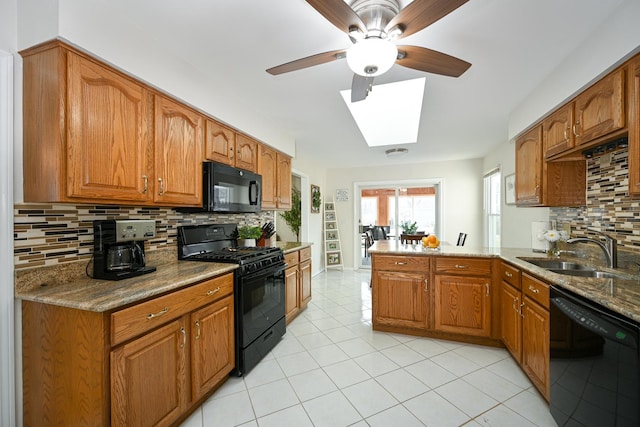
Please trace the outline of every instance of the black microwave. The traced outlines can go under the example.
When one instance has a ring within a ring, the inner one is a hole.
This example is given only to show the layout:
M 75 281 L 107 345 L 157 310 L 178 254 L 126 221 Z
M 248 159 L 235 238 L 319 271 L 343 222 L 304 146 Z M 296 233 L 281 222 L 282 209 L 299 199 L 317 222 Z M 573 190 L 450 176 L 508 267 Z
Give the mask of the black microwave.
M 189 212 L 203 211 L 225 213 L 249 213 L 260 212 L 262 208 L 261 200 L 262 194 L 262 176 L 255 173 L 215 162 L 205 161 L 203 165 L 203 208 L 180 208 L 179 211 Z

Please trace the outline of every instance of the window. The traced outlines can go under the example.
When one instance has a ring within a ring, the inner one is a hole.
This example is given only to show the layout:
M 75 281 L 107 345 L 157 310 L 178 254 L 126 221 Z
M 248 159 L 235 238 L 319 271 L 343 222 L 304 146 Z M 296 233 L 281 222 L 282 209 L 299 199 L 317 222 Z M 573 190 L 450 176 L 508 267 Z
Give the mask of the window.
M 397 224 L 398 226 L 404 222 L 417 222 L 417 231 L 423 231 L 432 235 L 435 231 L 436 206 L 435 199 L 435 193 L 427 195 L 398 195 L 398 219 Z M 395 217 L 395 197 L 390 197 L 388 202 L 390 207 L 389 212 L 390 216 L 389 223 L 393 228 L 396 224 Z
M 501 173 L 499 169 L 495 169 L 485 174 L 484 180 L 484 203 L 485 223 L 484 228 L 485 242 L 485 246 L 492 247 L 501 247 L 501 219 L 500 215 L 501 209 Z
M 377 224 L 378 208 L 378 197 L 362 197 L 361 202 L 361 221 L 362 225 L 372 225 Z

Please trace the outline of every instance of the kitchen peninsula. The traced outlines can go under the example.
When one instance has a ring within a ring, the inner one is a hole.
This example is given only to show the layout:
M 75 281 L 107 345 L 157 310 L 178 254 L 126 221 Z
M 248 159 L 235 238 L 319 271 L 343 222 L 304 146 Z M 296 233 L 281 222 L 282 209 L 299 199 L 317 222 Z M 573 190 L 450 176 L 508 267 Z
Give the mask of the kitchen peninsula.
M 393 241 L 378 241 L 369 249 L 372 256 L 372 277 L 373 329 L 377 330 L 506 347 L 544 397 L 549 401 L 549 349 L 550 341 L 549 300 L 550 285 L 561 287 L 603 306 L 636 322 L 640 322 L 640 290 L 637 274 L 628 273 L 612 278 L 588 278 L 557 274 L 526 261 L 532 258 L 546 258 L 541 254 L 535 254 L 527 249 L 506 249 L 478 248 L 443 245 L 435 250 Z

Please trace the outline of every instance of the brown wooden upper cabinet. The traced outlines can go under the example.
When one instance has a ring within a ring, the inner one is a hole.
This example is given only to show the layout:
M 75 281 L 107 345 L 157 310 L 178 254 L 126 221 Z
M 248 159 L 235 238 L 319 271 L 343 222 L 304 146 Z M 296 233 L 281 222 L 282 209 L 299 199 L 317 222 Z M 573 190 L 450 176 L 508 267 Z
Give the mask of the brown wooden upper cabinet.
M 258 172 L 262 177 L 262 209 L 271 209 L 286 210 L 291 209 L 291 192 L 292 188 L 291 171 L 291 158 L 267 146 L 260 144 L 259 147 L 258 168 Z
M 625 76 L 625 68 L 621 67 L 605 77 L 581 93 L 572 101 L 564 105 L 555 111 L 542 122 L 543 132 L 544 152 L 545 158 L 551 158 L 569 151 L 575 148 L 582 150 L 593 142 L 596 144 L 610 136 L 615 137 L 624 132 L 627 125 L 626 115 Z
M 231 129 L 213 120 L 207 120 L 206 128 L 205 147 L 205 158 L 214 161 L 254 172 L 257 172 L 258 147 L 259 142 L 241 133 L 237 133 Z
M 203 133 L 203 118 L 192 110 L 166 98 L 131 78 L 58 40 L 22 51 L 24 74 L 24 198 L 26 202 L 55 202 L 159 205 L 170 206 L 201 206 L 201 168 Z
M 586 204 L 586 163 L 585 159 L 548 162 L 543 159 L 542 152 L 542 146 L 543 125 L 536 125 L 517 139 L 515 148 L 516 160 L 516 204 L 522 206 L 582 206 Z
M 629 97 L 630 105 L 629 140 L 629 192 L 636 195 L 640 194 L 640 56 L 638 56 L 629 63 Z

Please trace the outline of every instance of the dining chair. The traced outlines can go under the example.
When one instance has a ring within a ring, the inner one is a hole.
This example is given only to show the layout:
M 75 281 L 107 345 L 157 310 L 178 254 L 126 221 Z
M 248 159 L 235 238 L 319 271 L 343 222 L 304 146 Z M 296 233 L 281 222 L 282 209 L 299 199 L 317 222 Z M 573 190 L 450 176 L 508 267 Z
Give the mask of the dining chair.
M 467 234 L 462 232 L 458 234 L 459 235 L 456 246 L 464 246 L 466 240 Z
M 365 231 L 365 257 L 369 257 L 370 255 L 369 250 L 368 252 L 369 247 L 373 245 L 374 244 L 373 231 L 369 229 Z
M 383 226 L 374 226 L 372 230 L 373 232 L 373 236 L 374 240 L 386 240 L 387 238 L 387 234 Z

